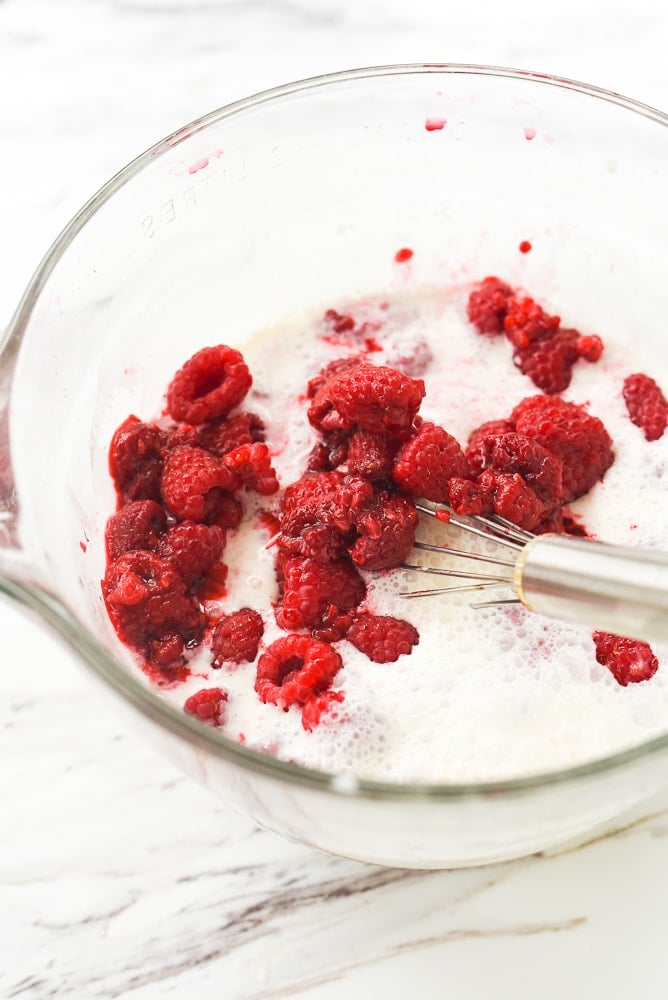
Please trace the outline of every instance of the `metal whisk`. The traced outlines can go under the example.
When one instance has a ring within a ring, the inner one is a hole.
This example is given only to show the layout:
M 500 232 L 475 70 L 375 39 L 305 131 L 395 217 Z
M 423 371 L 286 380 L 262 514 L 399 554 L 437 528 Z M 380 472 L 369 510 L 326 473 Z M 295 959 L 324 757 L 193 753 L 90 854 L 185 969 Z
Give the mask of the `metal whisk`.
M 421 501 L 415 505 L 424 517 L 444 522 L 458 531 L 500 546 L 494 555 L 455 547 L 444 542 L 417 541 L 414 546 L 418 551 L 438 554 L 441 560 L 437 565 L 404 563 L 402 568 L 463 582 L 450 585 L 404 592 L 402 596 L 410 598 L 456 593 L 505 589 L 505 594 L 474 604 L 477 608 L 519 603 L 535 613 L 647 641 L 668 642 L 668 553 L 607 544 L 568 535 L 546 534 L 536 536 L 495 515 L 489 517 L 457 515 L 446 506 Z M 442 562 L 444 556 L 487 564 L 482 573 L 473 568 L 461 569 Z

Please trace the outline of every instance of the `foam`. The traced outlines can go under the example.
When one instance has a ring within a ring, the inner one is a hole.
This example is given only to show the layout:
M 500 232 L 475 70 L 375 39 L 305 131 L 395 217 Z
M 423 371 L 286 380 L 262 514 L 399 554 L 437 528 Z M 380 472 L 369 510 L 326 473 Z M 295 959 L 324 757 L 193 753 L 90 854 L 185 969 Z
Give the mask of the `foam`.
M 373 664 L 345 640 L 337 645 L 345 663 L 333 686 L 346 692 L 337 722 L 325 721 L 311 733 L 304 732 L 298 708 L 284 713 L 259 701 L 253 690 L 254 665 L 211 671 L 205 649 L 192 662 L 193 677 L 165 696 L 180 706 L 188 695 L 208 683 L 225 686 L 229 694 L 225 733 L 267 753 L 330 772 L 404 782 L 458 782 L 502 779 L 562 768 L 609 754 L 668 730 L 668 650 L 655 647 L 661 666 L 652 680 L 623 689 L 595 659 L 590 630 L 550 621 L 517 608 L 472 610 L 466 594 L 407 601 L 399 593 L 416 585 L 415 576 L 400 570 L 367 576 L 371 609 L 411 620 L 421 634 L 419 646 L 393 664 Z M 384 351 L 373 355 L 375 363 L 396 362 L 412 343 L 426 344 L 435 358 L 424 376 L 428 393 L 420 413 L 442 424 L 461 441 L 482 421 L 507 415 L 515 404 L 536 390 L 511 364 L 505 340 L 475 337 L 465 317 L 465 288 L 403 296 L 388 305 L 380 300 L 356 303 L 353 312 L 362 320 L 382 323 Z M 604 422 L 615 443 L 615 464 L 588 497 L 572 505 L 601 540 L 668 548 L 665 489 L 668 466 L 668 436 L 649 445 L 628 419 L 620 393 L 624 374 L 644 368 L 628 357 L 628 347 L 607 342 L 603 359 L 598 365 L 577 364 L 566 398 L 587 404 Z M 299 475 L 315 438 L 307 422 L 303 394 L 306 381 L 331 360 L 347 353 L 317 337 L 323 330 L 320 315 L 297 318 L 257 335 L 243 349 L 255 381 L 245 405 L 264 419 L 280 479 L 286 484 Z M 258 502 L 248 501 L 245 522 L 229 539 L 224 559 L 230 566 L 225 611 L 250 604 L 264 614 L 266 644 L 283 634 L 275 624 L 272 607 L 277 595 L 271 551 L 266 549 L 267 535 L 257 528 Z M 650 373 L 666 386 L 668 375 L 654 370 Z M 489 543 L 466 540 L 471 546 L 489 549 Z

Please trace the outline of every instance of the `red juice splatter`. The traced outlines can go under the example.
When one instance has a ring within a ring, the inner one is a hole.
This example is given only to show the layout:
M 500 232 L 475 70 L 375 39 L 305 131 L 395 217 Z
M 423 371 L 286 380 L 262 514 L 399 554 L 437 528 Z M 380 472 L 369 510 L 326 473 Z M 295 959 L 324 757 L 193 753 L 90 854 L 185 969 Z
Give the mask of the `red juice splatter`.
M 519 245 L 519 251 L 524 254 L 530 252 L 532 248 L 531 242 L 527 240 L 522 240 Z
M 401 248 L 396 252 L 395 257 L 395 261 L 398 263 L 403 263 L 409 261 L 413 256 L 413 250 L 409 248 Z
M 536 135 L 536 129 L 532 127 L 524 127 L 524 134 L 527 141 L 530 141 L 534 139 Z
M 429 132 L 433 131 L 442 130 L 447 123 L 447 119 L 443 118 L 433 117 L 428 117 L 425 122 L 425 129 Z
M 195 162 L 188 167 L 188 173 L 192 175 L 205 168 L 209 165 L 209 157 L 205 157 Z
M 444 523 L 448 523 L 451 519 L 451 515 L 449 511 L 445 510 L 440 510 L 435 513 L 435 519 Z

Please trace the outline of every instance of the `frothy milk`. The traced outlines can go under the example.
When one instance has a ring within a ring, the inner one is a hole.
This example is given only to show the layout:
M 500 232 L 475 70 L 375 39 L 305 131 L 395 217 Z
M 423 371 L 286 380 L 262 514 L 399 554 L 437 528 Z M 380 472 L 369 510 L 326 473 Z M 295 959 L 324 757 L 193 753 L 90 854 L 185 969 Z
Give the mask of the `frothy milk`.
M 399 595 L 422 582 L 405 570 L 377 574 L 366 573 L 369 610 L 410 620 L 420 632 L 420 644 L 393 664 L 375 664 L 344 639 L 336 647 L 345 662 L 333 685 L 346 694 L 336 720 L 326 716 L 312 732 L 304 731 L 298 707 L 285 712 L 260 702 L 254 691 L 255 664 L 212 670 L 209 649 L 202 649 L 191 663 L 192 677 L 163 695 L 178 706 L 203 686 L 222 686 L 229 694 L 224 734 L 263 751 L 317 769 L 391 781 L 433 783 L 503 779 L 558 769 L 604 756 L 668 731 L 668 648 L 653 647 L 661 665 L 652 680 L 621 688 L 607 669 L 596 662 L 590 630 L 548 620 L 517 607 L 473 610 L 469 594 L 407 600 Z M 441 424 L 462 443 L 482 421 L 508 416 L 514 404 L 538 391 L 513 365 L 506 338 L 478 337 L 464 314 L 468 289 L 423 292 L 391 301 L 369 301 L 349 307 L 358 320 L 380 325 L 376 338 L 383 349 L 369 356 L 374 363 L 403 366 L 408 357 L 434 358 L 422 374 L 427 389 L 420 415 Z M 668 435 L 650 444 L 628 418 L 621 393 L 624 376 L 644 370 L 666 388 L 668 373 L 643 357 L 629 357 L 629 346 L 606 341 L 606 349 L 599 364 L 577 363 L 565 398 L 582 404 L 603 421 L 614 442 L 615 460 L 604 481 L 571 507 L 598 538 L 615 543 L 668 548 L 668 519 L 665 514 Z M 262 332 L 242 349 L 255 381 L 244 406 L 262 416 L 280 481 L 285 486 L 301 474 L 315 438 L 306 416 L 305 385 L 327 362 L 360 349 L 331 344 L 321 337 L 326 331 L 321 311 Z M 268 537 L 258 524 L 259 500 L 248 498 L 243 525 L 229 536 L 224 558 L 229 567 L 228 592 L 219 609 L 230 612 L 247 605 L 261 611 L 265 621 L 264 645 L 285 634 L 276 626 L 272 606 L 278 595 Z

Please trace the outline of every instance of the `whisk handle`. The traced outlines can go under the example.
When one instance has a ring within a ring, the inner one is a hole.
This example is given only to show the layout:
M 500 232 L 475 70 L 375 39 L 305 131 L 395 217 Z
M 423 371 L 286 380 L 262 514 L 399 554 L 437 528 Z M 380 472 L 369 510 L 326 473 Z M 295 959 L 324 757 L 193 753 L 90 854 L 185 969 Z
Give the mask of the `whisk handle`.
M 523 550 L 515 566 L 514 587 L 522 603 L 531 610 L 548 616 L 647 641 L 668 642 L 668 553 L 616 546 L 560 535 L 541 535 L 529 542 Z

